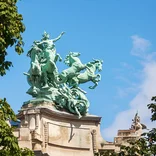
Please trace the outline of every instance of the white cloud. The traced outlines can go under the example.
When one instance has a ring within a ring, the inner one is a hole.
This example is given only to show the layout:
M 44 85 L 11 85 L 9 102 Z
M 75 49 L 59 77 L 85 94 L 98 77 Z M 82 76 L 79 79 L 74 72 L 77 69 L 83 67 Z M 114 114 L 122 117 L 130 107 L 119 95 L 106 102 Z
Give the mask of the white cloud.
M 121 62 L 120 64 L 120 68 L 117 69 L 119 70 L 115 70 L 117 76 L 114 78 L 118 81 L 122 82 L 123 85 L 118 86 L 116 87 L 117 89 L 117 95 L 116 93 L 115 98 L 125 98 L 125 97 L 130 95 L 131 94 L 136 94 L 139 88 L 137 87 L 139 87 L 137 82 L 136 81 L 132 81 L 131 79 L 135 79 L 140 80 L 142 73 L 143 72 L 139 70 L 141 69 L 138 69 L 133 66 L 132 65 L 125 62 Z
M 155 53 L 147 54 L 146 52 L 149 47 L 151 44 L 148 40 L 138 37 L 140 36 L 134 35 L 136 36 L 132 36 L 133 44 L 132 50 L 131 52 L 140 58 L 144 59 L 144 63 L 142 64 L 143 66 L 141 72 L 142 72 L 141 76 L 142 80 L 138 83 L 138 87 L 139 89 L 136 95 L 129 103 L 129 109 L 121 112 L 117 114 L 113 123 L 107 128 L 102 131 L 105 140 L 112 140 L 117 133 L 117 130 L 122 129 L 126 129 L 130 128 L 131 122 L 131 120 L 134 116 L 137 110 L 138 110 L 139 114 L 141 118 L 141 122 L 147 125 L 148 129 L 154 127 L 154 122 L 153 124 L 150 120 L 151 115 L 150 110 L 148 110 L 147 106 L 151 101 L 151 97 L 156 95 L 156 60 L 154 60 Z
M 151 44 L 150 41 L 140 37 L 137 35 L 133 35 L 132 37 L 131 35 L 133 47 L 131 51 L 131 54 L 142 58 L 146 59 L 147 55 L 147 53 Z
M 119 86 L 117 89 L 117 96 L 115 97 L 123 98 L 127 98 L 125 97 L 129 95 L 129 94 L 137 92 L 138 88 L 138 85 L 137 87 L 134 83 L 134 86 L 133 83 L 131 87 L 120 88 Z

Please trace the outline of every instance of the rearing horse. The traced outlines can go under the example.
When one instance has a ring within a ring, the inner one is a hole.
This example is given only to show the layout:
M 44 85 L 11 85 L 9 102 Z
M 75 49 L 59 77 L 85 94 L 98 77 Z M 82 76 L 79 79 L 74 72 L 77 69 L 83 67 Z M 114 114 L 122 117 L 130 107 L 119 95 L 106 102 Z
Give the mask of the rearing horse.
M 96 70 L 98 70 L 100 72 L 102 70 L 102 66 L 103 62 L 102 60 L 93 60 L 93 61 L 86 64 L 86 68 L 87 67 L 85 72 L 83 73 L 81 73 L 75 77 L 72 78 L 71 81 L 67 82 L 69 83 L 69 86 L 76 87 L 80 86 L 78 85 L 89 81 L 92 81 L 94 84 L 94 86 L 91 86 L 88 88 L 93 89 L 98 85 L 98 83 L 101 79 L 101 75 L 99 74 L 95 74 Z
M 78 75 L 80 71 L 86 68 L 86 65 L 82 64 L 82 63 L 78 57 L 79 55 L 80 57 L 80 53 L 76 52 L 70 52 L 69 55 L 67 55 L 64 62 L 70 67 L 62 71 L 60 75 L 59 76 L 57 83 L 65 83 L 70 79 L 71 79 L 77 75 Z

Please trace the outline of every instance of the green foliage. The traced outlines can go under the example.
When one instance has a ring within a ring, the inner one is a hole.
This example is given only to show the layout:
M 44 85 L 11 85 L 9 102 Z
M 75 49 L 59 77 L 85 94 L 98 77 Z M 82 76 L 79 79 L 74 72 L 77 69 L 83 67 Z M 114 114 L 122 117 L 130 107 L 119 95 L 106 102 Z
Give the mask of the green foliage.
M 0 120 L 4 120 L 5 121 L 9 119 L 14 120 L 12 121 L 16 121 L 17 120 L 15 115 L 9 104 L 7 102 L 5 98 L 4 99 L 0 99 Z
M 147 105 L 150 110 L 151 108 L 152 118 L 151 116 L 151 121 L 155 121 L 156 119 L 156 103 L 152 103 Z M 152 101 L 156 102 L 156 96 L 153 96 L 155 97 L 152 97 L 151 101 L 152 99 Z
M 22 22 L 23 19 L 21 14 L 18 13 L 18 9 L 16 5 L 17 1 L 18 0 L 1 0 L 0 3 L 0 75 L 2 76 L 6 74 L 6 70 L 7 70 L 12 66 L 12 62 L 6 60 L 6 55 L 8 54 L 7 49 L 9 47 L 15 46 L 15 51 L 19 54 L 21 54 L 23 52 L 23 48 L 22 47 L 24 44 L 22 39 L 21 32 L 22 34 L 25 30 L 24 24 Z
M 0 3 L 0 75 L 2 76 L 6 74 L 6 70 L 7 70 L 12 66 L 12 62 L 8 61 L 6 61 L 6 55 L 8 54 L 7 49 L 9 47 L 15 46 L 15 51 L 20 55 L 23 51 L 22 47 L 24 43 L 23 43 L 21 35 L 22 32 L 24 32 L 25 28 L 22 22 L 23 18 L 22 19 L 22 15 L 18 14 L 17 5 L 16 7 L 17 0 L 1 0 Z M 18 139 L 14 136 L 13 131 L 13 127 L 10 126 L 10 125 L 6 122 L 10 120 L 17 121 L 16 116 L 14 112 L 11 108 L 9 104 L 7 103 L 6 99 L 0 99 L 0 156 L 12 156 L 10 155 L 17 156 L 34 156 L 34 153 L 30 150 L 26 148 L 23 149 L 19 147 L 18 143 Z
M 121 150 L 120 154 L 122 154 L 124 156 L 129 156 L 127 155 L 132 156 L 151 156 L 151 152 L 149 148 L 148 147 L 148 142 L 145 140 L 147 139 L 141 138 L 139 140 L 133 141 L 129 143 L 131 145 L 127 146 L 121 146 Z
M 23 149 L 19 147 L 17 138 L 14 136 L 13 132 L 13 128 L 9 126 L 7 122 L 5 122 L 11 120 L 15 121 L 17 120 L 15 115 L 9 104 L 7 103 L 6 99 L 0 99 L 0 155 L 3 156 L 11 156 L 9 155 L 18 156 L 32 156 L 34 155 L 32 151 L 28 149 L 27 148 Z
M 114 151 L 106 150 L 108 151 L 104 151 L 96 153 L 95 156 L 118 156 L 118 153 L 115 153 Z

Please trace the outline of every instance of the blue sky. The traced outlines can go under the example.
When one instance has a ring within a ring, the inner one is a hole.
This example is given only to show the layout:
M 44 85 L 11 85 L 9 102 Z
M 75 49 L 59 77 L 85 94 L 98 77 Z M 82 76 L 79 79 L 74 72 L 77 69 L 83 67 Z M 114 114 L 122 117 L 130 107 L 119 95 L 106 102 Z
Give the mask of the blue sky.
M 30 48 L 34 40 L 40 40 L 45 29 L 51 35 L 51 39 L 56 37 L 63 31 L 67 32 L 56 44 L 57 51 L 64 59 L 69 51 L 76 51 L 81 53 L 81 59 L 83 63 L 86 63 L 93 58 L 104 59 L 102 75 L 102 79 L 98 87 L 94 90 L 90 90 L 87 88 L 91 83 L 81 87 L 88 92 L 87 96 L 91 104 L 89 113 L 97 115 L 102 117 L 101 130 L 104 139 L 111 140 L 116 134 L 118 129 L 129 128 L 131 123 L 131 120 L 138 109 L 142 120 L 149 127 L 153 126 L 149 121 L 150 114 L 146 106 L 150 102 L 150 98 L 154 95 L 156 95 L 156 87 L 153 85 L 156 84 L 156 78 L 155 74 L 156 68 L 155 49 L 156 51 L 156 24 L 155 20 L 156 14 L 156 1 L 154 0 L 98 0 L 30 0 L 32 1 L 23 0 L 18 3 L 19 12 L 23 15 L 26 30 L 23 35 L 23 37 L 25 44 L 24 49 L 25 53 L 19 56 L 11 49 L 9 49 L 8 59 L 13 62 L 14 67 L 9 70 L 6 76 L 0 78 L 1 79 L 0 84 L 0 97 L 6 97 L 9 102 L 16 113 L 20 108 L 24 102 L 32 98 L 28 95 L 26 93 L 29 87 L 23 72 L 29 71 L 30 61 L 26 54 Z M 57 63 L 60 72 L 67 67 L 61 63 Z

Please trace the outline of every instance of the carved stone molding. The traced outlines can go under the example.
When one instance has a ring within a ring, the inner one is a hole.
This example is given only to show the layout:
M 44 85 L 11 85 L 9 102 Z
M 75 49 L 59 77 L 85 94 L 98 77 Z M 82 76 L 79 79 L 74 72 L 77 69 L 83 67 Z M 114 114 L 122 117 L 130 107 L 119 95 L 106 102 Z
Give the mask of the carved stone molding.
M 96 153 L 97 153 L 97 138 L 96 140 L 97 135 L 96 137 L 97 134 L 95 129 L 93 129 L 91 133 L 92 134 L 92 138 L 93 148 L 93 152 Z

